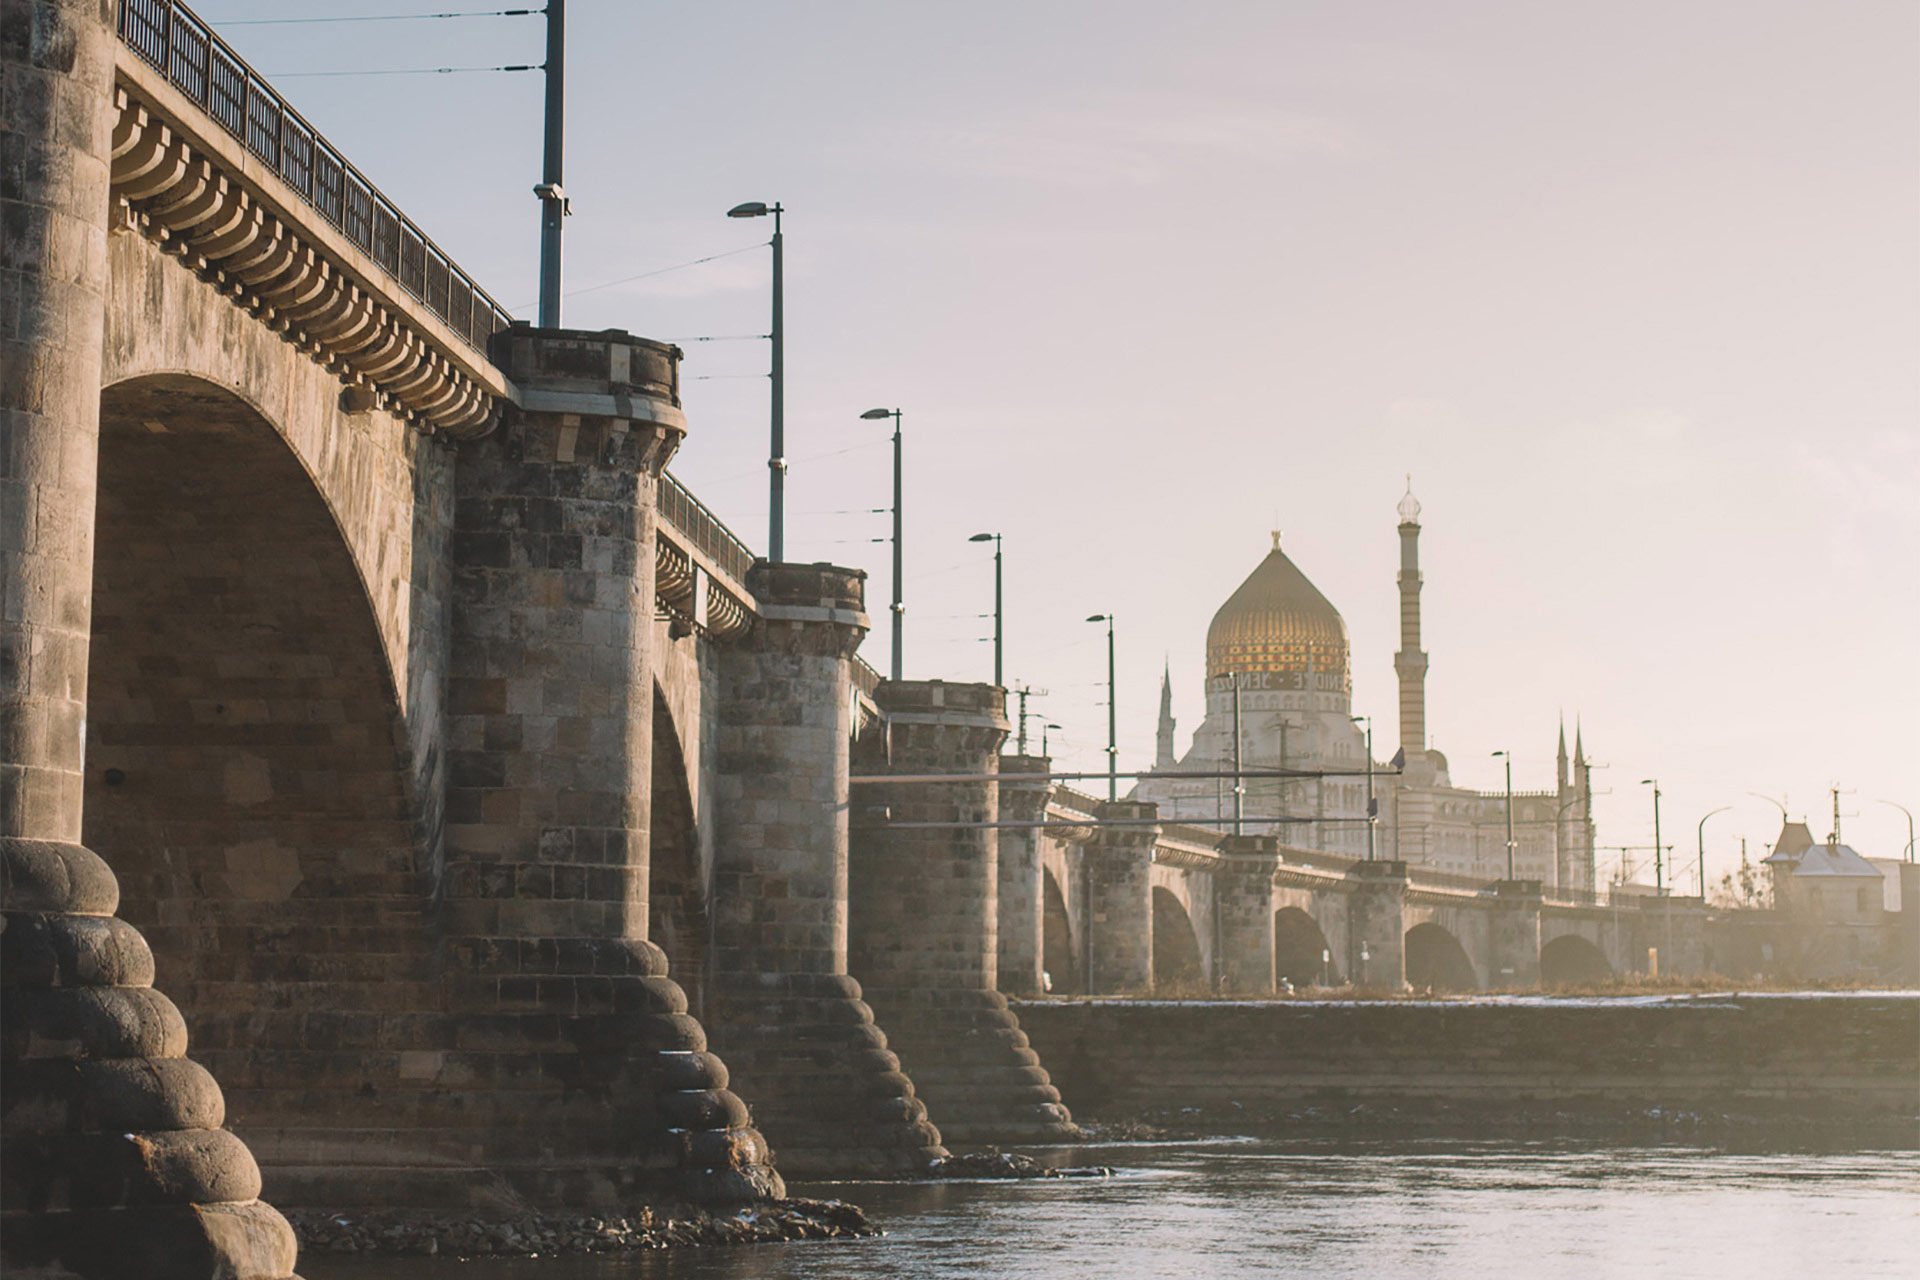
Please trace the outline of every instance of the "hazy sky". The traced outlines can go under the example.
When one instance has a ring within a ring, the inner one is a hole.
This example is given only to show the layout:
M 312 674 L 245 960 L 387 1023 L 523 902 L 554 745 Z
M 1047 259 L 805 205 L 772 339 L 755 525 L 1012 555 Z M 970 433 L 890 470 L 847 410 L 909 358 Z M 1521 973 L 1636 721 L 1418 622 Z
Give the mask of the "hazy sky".
M 1651 844 L 1650 775 L 1690 881 L 1697 821 L 1710 807 L 1736 805 L 1708 827 L 1711 880 L 1777 833 L 1776 795 L 1826 834 L 1829 784 L 1846 787 L 1844 835 L 1869 856 L 1897 856 L 1920 795 L 1920 6 L 1902 0 L 1319 3 L 939 2 L 575 3 L 569 9 L 569 291 L 758 243 L 769 227 L 720 216 L 740 200 L 783 201 L 788 235 L 789 557 L 868 566 L 876 629 L 866 656 L 884 666 L 889 466 L 884 425 L 856 420 L 876 404 L 907 411 L 907 675 L 990 679 L 991 558 L 967 534 L 1006 534 L 1009 678 L 1045 688 L 1058 758 L 1102 768 L 1104 646 L 1087 613 L 1118 615 L 1122 767 L 1150 765 L 1160 671 L 1170 658 L 1182 747 L 1201 715 L 1204 635 L 1211 614 L 1266 552 L 1269 528 L 1348 620 L 1357 711 L 1376 715 L 1383 758 L 1395 741 L 1395 507 L 1408 472 L 1424 506 L 1429 725 L 1461 784 L 1497 786 L 1496 748 L 1516 751 L 1516 786 L 1551 786 L 1555 718 L 1582 719 L 1596 761 L 1603 845 Z M 357 165 L 517 315 L 536 294 L 540 77 L 500 74 L 275 79 Z M 264 73 L 538 62 L 539 19 L 226 27 L 220 19 L 311 15 L 312 4 L 207 2 L 202 10 Z M 686 341 L 688 437 L 674 469 L 753 546 L 765 547 L 766 344 Z M 565 322 L 678 340 L 766 331 L 765 249 L 568 298 Z M 346 1 L 328 13 L 404 13 L 488 5 Z

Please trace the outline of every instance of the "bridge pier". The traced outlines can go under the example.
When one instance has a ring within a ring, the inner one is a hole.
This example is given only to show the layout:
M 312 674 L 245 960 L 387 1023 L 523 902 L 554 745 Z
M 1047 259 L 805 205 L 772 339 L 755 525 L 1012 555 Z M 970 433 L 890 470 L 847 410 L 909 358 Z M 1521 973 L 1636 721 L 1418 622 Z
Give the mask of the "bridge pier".
M 1281 857 L 1277 838 L 1269 836 L 1228 836 L 1219 845 L 1222 865 L 1216 875 L 1216 909 L 1220 924 L 1220 990 L 1223 995 L 1270 995 L 1276 992 L 1274 883 Z
M 999 817 L 998 783 L 983 777 L 979 782 L 902 784 L 862 788 L 863 817 L 853 842 L 851 958 L 869 999 L 937 1123 L 950 1142 L 1045 1142 L 1079 1134 L 997 986 L 998 834 L 992 827 L 911 828 L 908 823 L 991 823 Z M 862 739 L 859 750 L 863 772 L 991 774 L 1008 729 L 1002 688 L 937 681 L 882 681 L 875 695 L 886 729 Z
M 1100 804 L 1096 818 L 1138 824 L 1100 827 L 1083 852 L 1087 883 L 1086 918 L 1083 923 L 1090 994 L 1147 994 L 1153 988 L 1153 925 L 1151 870 L 1159 828 L 1151 823 L 1158 815 L 1157 804 L 1122 801 Z
M 853 733 L 852 656 L 868 629 L 861 572 L 824 565 L 761 564 L 747 579 L 761 614 L 749 637 L 721 648 L 711 971 L 715 985 L 715 1043 L 750 1083 L 757 1122 L 774 1142 L 784 1171 L 821 1177 L 922 1172 L 946 1150 L 848 969 L 849 761 Z
M 1492 884 L 1496 899 L 1490 923 L 1490 952 L 1487 968 L 1487 986 L 1492 989 L 1531 990 L 1540 986 L 1542 882 L 1535 880 L 1501 880 Z
M 1044 994 L 1044 876 L 1040 828 L 1015 826 L 998 831 L 998 851 L 997 986 L 1004 993 L 1022 998 Z M 1012 823 L 1033 823 L 1043 820 L 1051 788 L 1045 780 L 1030 783 L 1002 781 L 999 788 L 999 820 Z M 1052 762 L 1045 757 L 1006 755 L 999 758 L 1000 773 L 1047 773 Z
M 1408 879 L 1406 862 L 1384 861 L 1356 862 L 1348 873 L 1354 886 L 1348 900 L 1350 914 L 1348 972 L 1355 986 L 1396 991 L 1406 986 L 1404 913 Z
M 0 948 L 6 991 L 0 1070 L 0 1252 L 10 1273 L 281 1279 L 292 1274 L 296 1245 L 285 1219 L 258 1198 L 261 1175 L 247 1146 L 225 1129 L 221 1088 L 186 1055 L 186 1027 L 175 1004 L 152 988 L 154 961 L 142 935 L 117 917 L 119 887 L 108 864 L 80 844 L 105 300 L 115 39 L 99 0 L 17 0 L 6 5 L 0 71 L 6 82 L 0 215 L 8 241 L 0 273 L 0 356 L 7 370 L 0 410 L 0 884 Z
M 685 429 L 674 395 L 678 351 L 616 331 L 592 333 L 515 327 L 496 338 L 495 357 L 524 391 L 524 411 L 502 431 L 463 447 L 456 481 L 445 908 L 448 1001 L 458 1062 L 436 1066 L 488 1174 L 537 1202 L 613 1206 L 657 1190 L 721 1202 L 782 1194 L 781 1182 L 727 1075 L 648 932 L 655 484 Z

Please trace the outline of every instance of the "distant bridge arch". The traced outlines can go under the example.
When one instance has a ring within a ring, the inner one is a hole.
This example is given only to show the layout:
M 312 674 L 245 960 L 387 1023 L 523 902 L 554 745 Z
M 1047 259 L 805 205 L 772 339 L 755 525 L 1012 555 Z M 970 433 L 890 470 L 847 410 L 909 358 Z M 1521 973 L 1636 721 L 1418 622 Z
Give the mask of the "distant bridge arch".
M 1481 984 L 1465 948 L 1454 934 L 1439 924 L 1427 922 L 1413 926 L 1405 935 L 1405 965 L 1407 982 L 1416 990 L 1452 991 L 1456 992 L 1478 990 Z
M 1540 953 L 1540 982 L 1546 987 L 1602 982 L 1612 977 L 1614 970 L 1605 953 L 1596 943 L 1575 933 L 1567 933 L 1543 943 Z
M 1341 978 L 1329 938 L 1310 914 L 1296 907 L 1283 907 L 1274 914 L 1274 951 L 1276 979 L 1291 982 L 1296 988 L 1337 985 Z
M 1206 972 L 1199 940 L 1189 910 L 1174 893 L 1156 884 L 1152 890 L 1153 950 L 1153 981 L 1156 989 L 1190 990 L 1206 982 Z

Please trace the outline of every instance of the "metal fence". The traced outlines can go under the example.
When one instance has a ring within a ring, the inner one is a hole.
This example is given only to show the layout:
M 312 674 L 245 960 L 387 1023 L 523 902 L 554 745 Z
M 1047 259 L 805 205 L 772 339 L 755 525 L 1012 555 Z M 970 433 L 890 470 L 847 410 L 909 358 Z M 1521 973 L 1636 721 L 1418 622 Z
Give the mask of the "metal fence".
M 120 38 L 264 163 L 315 210 L 484 356 L 491 335 L 509 325 L 511 317 L 348 162 L 188 8 L 171 0 L 121 0 Z
M 657 499 L 659 516 L 677 530 L 698 550 L 736 580 L 743 588 L 749 571 L 756 558 L 753 551 L 669 473 L 662 473 Z

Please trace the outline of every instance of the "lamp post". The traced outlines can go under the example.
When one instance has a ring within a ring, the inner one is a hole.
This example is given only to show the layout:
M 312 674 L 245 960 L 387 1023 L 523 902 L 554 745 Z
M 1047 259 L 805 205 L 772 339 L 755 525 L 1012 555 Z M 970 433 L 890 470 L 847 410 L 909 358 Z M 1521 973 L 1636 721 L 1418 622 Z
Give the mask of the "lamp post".
M 892 590 L 891 679 L 898 681 L 903 678 L 903 624 L 904 620 L 902 550 L 903 509 L 901 409 L 874 408 L 860 414 L 861 420 L 883 420 L 891 416 L 894 423 L 893 437 L 892 572 Z
M 533 190 L 541 205 L 541 239 L 538 323 L 543 330 L 561 326 L 562 222 L 570 210 L 563 186 L 565 0 L 546 0 L 545 106 L 542 181 Z
M 772 261 L 770 399 L 770 494 L 768 556 L 769 562 L 784 562 L 784 478 L 787 467 L 784 450 L 783 236 L 781 226 L 782 207 L 779 203 L 747 202 L 728 209 L 727 217 L 744 218 L 772 215 L 774 228 L 771 240 Z
M 1707 895 L 1704 868 L 1704 826 L 1711 817 L 1730 810 L 1733 806 L 1723 806 L 1709 812 L 1701 818 L 1697 828 L 1697 868 L 1699 877 L 1701 898 L 1704 905 Z
M 1878 802 L 1898 809 L 1906 816 L 1909 828 L 1909 840 L 1905 846 L 1904 857 L 1905 862 L 1914 862 L 1916 853 L 1915 844 L 1915 825 L 1913 813 L 1904 806 L 1892 801 L 1882 799 Z
M 994 685 L 1004 688 L 1003 667 L 1003 586 L 1002 535 L 998 533 L 978 533 L 969 538 L 970 542 L 979 543 L 989 541 L 994 542 Z
M 1108 740 L 1107 751 L 1109 767 L 1109 802 L 1117 801 L 1117 717 L 1115 703 L 1116 675 L 1115 670 L 1114 621 L 1112 614 L 1101 614 L 1087 616 L 1086 621 L 1090 623 L 1106 623 L 1109 677 L 1108 723 Z
M 1502 750 L 1490 753 L 1493 757 L 1503 758 L 1505 765 L 1505 812 L 1506 834 L 1506 879 L 1510 881 L 1515 877 L 1515 843 L 1513 819 L 1513 802 L 1510 752 Z
M 1374 759 L 1373 754 L 1373 732 L 1370 716 L 1349 718 L 1356 724 L 1365 723 L 1365 746 L 1367 766 L 1366 783 L 1366 805 L 1368 841 L 1367 860 L 1371 862 L 1376 859 L 1376 839 L 1377 805 L 1373 788 Z
M 1050 723 L 1043 723 L 1042 734 L 1042 749 L 1041 754 L 1044 758 L 1049 756 L 1048 731 L 1062 728 L 1060 724 Z
M 1656 896 L 1664 893 L 1663 862 L 1663 850 L 1661 840 L 1660 815 L 1660 801 L 1662 793 L 1656 778 L 1643 779 L 1640 785 L 1650 785 L 1653 789 L 1654 841 L 1656 887 Z

